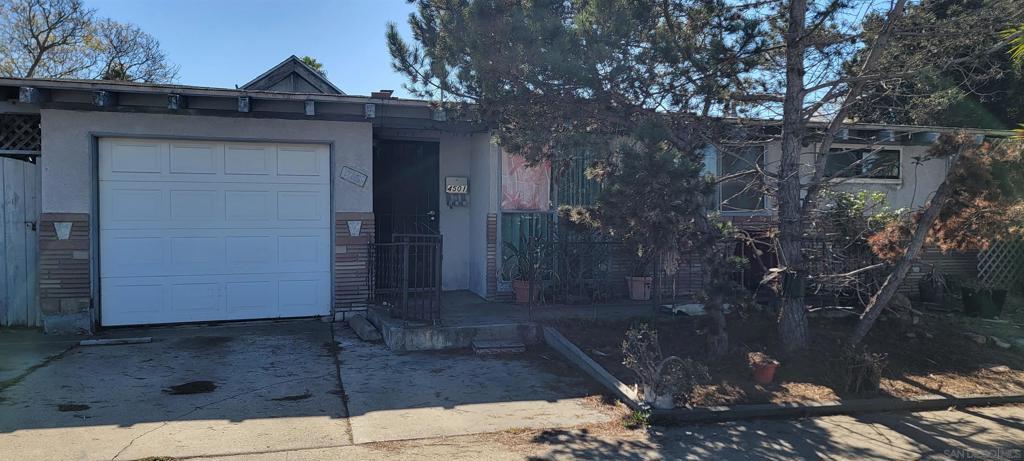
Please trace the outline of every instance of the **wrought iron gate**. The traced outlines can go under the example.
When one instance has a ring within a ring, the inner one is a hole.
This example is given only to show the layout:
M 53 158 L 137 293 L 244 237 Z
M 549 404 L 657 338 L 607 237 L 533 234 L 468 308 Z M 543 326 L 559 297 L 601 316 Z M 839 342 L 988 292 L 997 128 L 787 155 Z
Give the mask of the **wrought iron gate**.
M 423 234 L 394 234 L 391 242 L 369 244 L 371 268 L 368 283 L 373 303 L 390 307 L 394 315 L 400 318 L 436 323 L 440 320 L 442 239 L 441 235 Z

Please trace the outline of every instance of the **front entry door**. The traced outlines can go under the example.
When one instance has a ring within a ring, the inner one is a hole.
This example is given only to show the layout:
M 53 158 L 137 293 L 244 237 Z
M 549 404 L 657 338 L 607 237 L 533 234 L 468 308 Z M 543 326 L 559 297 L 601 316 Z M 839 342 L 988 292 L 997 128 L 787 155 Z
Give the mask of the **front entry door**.
M 378 140 L 374 151 L 373 168 L 374 210 L 377 242 L 384 243 L 394 242 L 394 234 L 439 234 L 439 197 L 440 191 L 439 146 L 436 142 Z
M 441 251 L 442 244 L 439 229 L 440 174 L 439 169 L 439 146 L 437 142 L 378 140 L 374 150 L 373 187 L 376 236 L 373 254 L 373 285 L 375 301 L 392 306 L 399 317 L 423 321 L 437 321 L 440 315 Z

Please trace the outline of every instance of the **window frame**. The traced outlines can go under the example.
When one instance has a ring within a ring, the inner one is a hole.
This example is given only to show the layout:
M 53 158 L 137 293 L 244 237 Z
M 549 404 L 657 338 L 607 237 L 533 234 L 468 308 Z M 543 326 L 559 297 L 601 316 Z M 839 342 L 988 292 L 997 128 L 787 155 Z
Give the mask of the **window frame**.
M 722 206 L 723 197 L 722 194 L 722 183 L 718 182 L 714 185 L 713 199 L 715 204 L 714 212 L 715 210 L 723 216 L 742 216 L 761 215 L 771 213 L 772 209 L 769 204 L 769 195 L 762 193 L 761 208 L 746 210 L 724 210 Z M 758 157 L 761 169 L 766 169 L 768 149 L 768 144 L 734 145 L 727 144 L 722 146 L 723 149 L 732 148 L 760 148 L 761 151 Z M 722 172 L 724 155 L 718 146 L 709 146 L 714 149 L 715 163 L 715 179 L 719 178 L 723 176 Z
M 825 180 L 832 183 L 875 184 L 902 184 L 904 179 L 904 169 L 903 165 L 904 155 L 904 146 L 881 144 L 866 145 L 860 144 L 836 143 L 831 146 L 830 150 L 836 149 L 857 150 L 865 150 L 869 152 L 895 151 L 898 155 L 897 162 L 899 174 L 897 178 L 865 177 L 845 177 L 825 176 Z M 826 157 L 825 166 L 827 170 L 828 161 Z M 825 154 L 826 156 L 831 154 L 831 152 Z

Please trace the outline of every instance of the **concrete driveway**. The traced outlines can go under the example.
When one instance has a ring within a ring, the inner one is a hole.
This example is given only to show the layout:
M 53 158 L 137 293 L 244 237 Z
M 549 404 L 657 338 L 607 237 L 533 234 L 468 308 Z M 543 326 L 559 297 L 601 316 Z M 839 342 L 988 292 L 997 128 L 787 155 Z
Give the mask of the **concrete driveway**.
M 347 399 L 354 443 L 380 442 L 485 433 L 516 429 L 561 428 L 606 422 L 613 417 L 607 405 L 602 403 L 602 389 L 573 366 L 542 345 L 533 345 L 526 353 L 494 356 L 477 356 L 471 351 L 446 351 L 393 353 L 382 344 L 362 342 L 348 327 L 335 325 L 335 337 L 341 347 L 340 360 L 341 374 Z
M 153 336 L 152 344 L 76 347 L 0 390 L 0 445 L 10 460 L 59 459 L 65 460 L 134 459 L 149 456 L 200 456 L 254 453 L 351 444 L 351 440 L 338 380 L 330 325 L 319 321 L 289 321 L 197 327 L 155 328 L 137 331 L 115 330 L 107 336 Z
M 535 349 L 519 356 L 480 357 L 467 352 L 393 354 L 380 344 L 363 343 L 345 325 L 306 320 L 106 331 L 103 337 L 153 337 L 152 343 L 64 348 L 72 344 L 69 338 L 56 339 L 35 334 L 46 345 L 34 344 L 29 334 L 10 335 L 7 348 L 21 350 L 37 360 L 0 360 L 0 368 L 9 369 L 0 385 L 0 459 L 37 460 L 127 460 L 160 456 L 188 458 L 264 456 L 275 460 L 297 451 L 308 453 L 373 442 L 443 437 L 527 428 L 566 428 L 608 420 L 614 416 L 600 402 L 600 390 L 552 353 Z

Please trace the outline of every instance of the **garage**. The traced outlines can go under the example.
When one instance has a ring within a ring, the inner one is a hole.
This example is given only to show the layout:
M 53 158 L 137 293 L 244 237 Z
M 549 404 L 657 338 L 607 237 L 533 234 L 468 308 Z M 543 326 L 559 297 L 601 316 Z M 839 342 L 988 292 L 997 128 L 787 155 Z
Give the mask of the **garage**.
M 330 314 L 331 246 L 330 157 L 327 145 L 104 138 L 98 140 L 100 324 L 111 326 L 312 316 Z

